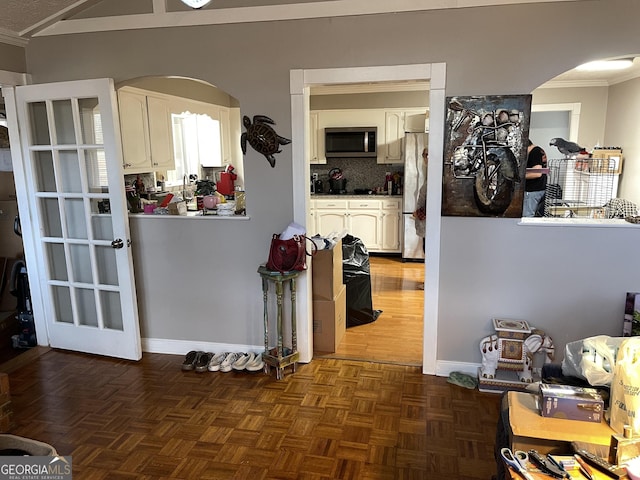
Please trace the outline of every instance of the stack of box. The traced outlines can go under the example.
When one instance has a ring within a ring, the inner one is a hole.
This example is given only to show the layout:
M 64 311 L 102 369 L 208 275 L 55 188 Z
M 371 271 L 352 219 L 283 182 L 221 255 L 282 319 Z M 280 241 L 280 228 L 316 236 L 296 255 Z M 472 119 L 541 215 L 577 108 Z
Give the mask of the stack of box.
M 23 247 L 21 237 L 13 233 L 14 221 L 18 213 L 17 200 L 15 186 L 13 176 L 13 172 L 0 171 L 0 230 L 2 237 L 2 242 L 0 242 L 0 257 L 19 258 L 23 257 Z
M 6 433 L 10 431 L 12 424 L 12 412 L 9 389 L 9 376 L 5 373 L 0 373 L 0 433 Z
M 313 319 L 314 351 L 331 353 L 335 352 L 346 331 L 346 287 L 343 283 L 342 260 L 342 243 L 340 239 L 332 249 L 318 250 L 313 257 L 312 264 Z

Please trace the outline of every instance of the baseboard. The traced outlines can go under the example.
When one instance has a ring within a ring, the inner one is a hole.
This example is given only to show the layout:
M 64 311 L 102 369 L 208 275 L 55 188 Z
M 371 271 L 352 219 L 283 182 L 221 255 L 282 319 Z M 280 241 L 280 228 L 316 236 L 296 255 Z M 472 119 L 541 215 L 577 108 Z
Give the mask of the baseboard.
M 451 372 L 460 372 L 477 377 L 478 368 L 482 365 L 475 363 L 460 362 L 444 361 L 436 361 L 436 376 L 441 376 L 448 377 Z
M 246 345 L 180 340 L 149 338 L 142 338 L 142 352 L 167 354 L 184 355 L 191 350 L 213 352 L 260 352 L 264 351 L 264 345 Z M 436 366 L 436 376 L 448 377 L 450 373 L 456 371 L 476 376 L 480 364 L 463 362 L 437 361 Z
M 260 352 L 264 351 L 264 345 L 247 345 L 231 344 L 208 342 L 181 340 L 147 338 L 143 338 L 141 342 L 143 352 L 154 353 L 184 355 L 191 350 L 211 352 Z

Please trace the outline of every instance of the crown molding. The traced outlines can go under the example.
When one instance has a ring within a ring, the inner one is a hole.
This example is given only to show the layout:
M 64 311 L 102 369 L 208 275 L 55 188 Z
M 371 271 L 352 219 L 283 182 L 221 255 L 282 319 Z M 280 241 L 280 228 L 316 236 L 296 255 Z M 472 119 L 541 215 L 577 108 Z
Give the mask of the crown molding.
M 28 38 L 24 38 L 19 36 L 19 34 L 4 29 L 0 29 L 0 43 L 2 43 L 22 47 L 26 47 L 29 42 Z
M 609 82 L 605 80 L 551 80 L 537 87 L 538 89 L 557 88 L 574 88 L 597 87 L 606 87 L 611 86 Z
M 228 24 L 353 16 L 423 11 L 523 4 L 591 1 L 589 0 L 431 0 L 428 4 L 423 0 L 359 0 L 327 0 L 323 1 L 267 5 L 251 7 L 207 8 L 181 12 L 156 11 L 146 14 L 138 14 L 67 20 L 62 19 L 33 33 L 33 36 L 46 36 L 124 30 L 189 26 Z M 154 0 L 154 7 L 159 2 Z

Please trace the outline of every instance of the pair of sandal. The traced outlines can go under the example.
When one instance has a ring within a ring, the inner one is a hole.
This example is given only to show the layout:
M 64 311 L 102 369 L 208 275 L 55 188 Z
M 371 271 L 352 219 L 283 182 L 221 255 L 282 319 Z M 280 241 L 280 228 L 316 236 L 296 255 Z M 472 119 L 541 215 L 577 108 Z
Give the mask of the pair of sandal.
M 194 370 L 197 372 L 206 372 L 210 361 L 212 357 L 212 354 L 207 352 L 201 351 L 189 351 L 186 355 L 184 360 L 182 364 L 182 371 L 190 371 Z

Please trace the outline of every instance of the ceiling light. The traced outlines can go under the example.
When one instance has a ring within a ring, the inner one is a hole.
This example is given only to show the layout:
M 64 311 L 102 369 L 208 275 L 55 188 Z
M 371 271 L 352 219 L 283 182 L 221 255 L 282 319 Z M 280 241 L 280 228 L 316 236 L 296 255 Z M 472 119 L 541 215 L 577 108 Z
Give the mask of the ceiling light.
M 192 8 L 197 9 L 202 7 L 208 4 L 211 0 L 181 0 L 183 3 Z
M 633 58 L 625 58 L 623 59 L 610 60 L 600 61 L 595 61 L 586 63 L 576 67 L 576 70 L 583 71 L 599 71 L 616 70 L 620 70 L 628 68 L 633 64 Z

